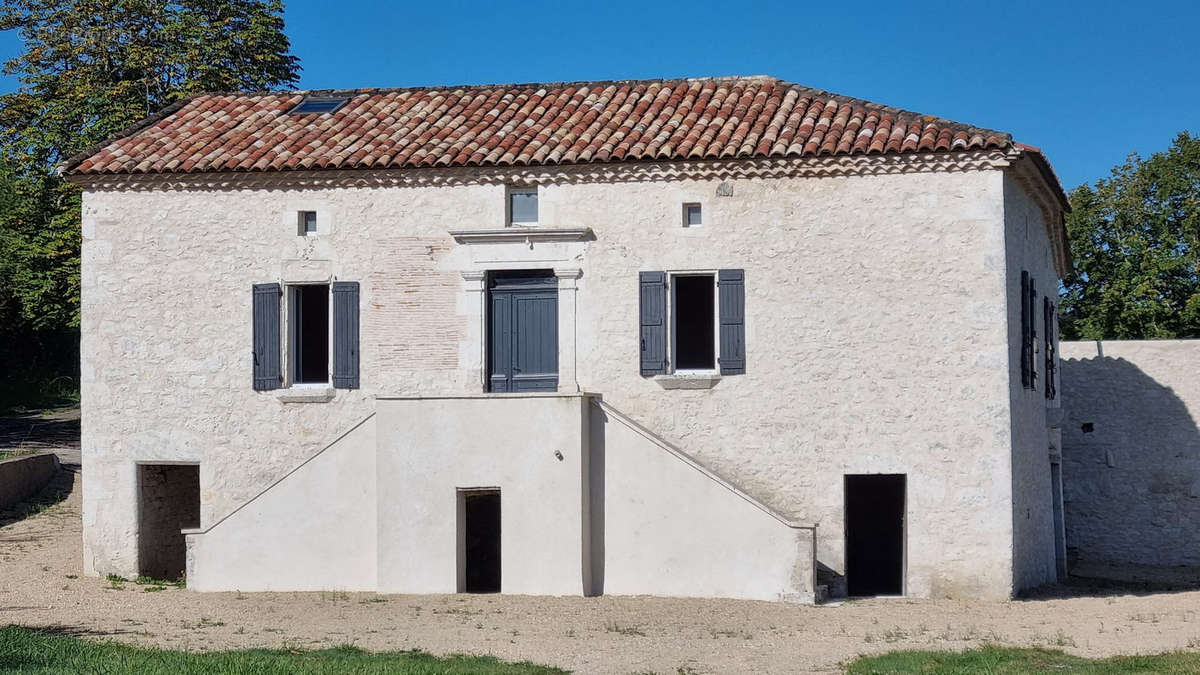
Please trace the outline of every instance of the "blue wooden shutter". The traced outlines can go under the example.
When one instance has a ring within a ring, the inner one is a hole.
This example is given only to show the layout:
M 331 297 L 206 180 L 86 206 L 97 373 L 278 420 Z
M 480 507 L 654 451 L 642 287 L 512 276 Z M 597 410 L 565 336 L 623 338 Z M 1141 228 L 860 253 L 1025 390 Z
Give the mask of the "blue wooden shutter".
M 1053 330 L 1055 317 L 1055 306 L 1050 300 L 1049 296 L 1044 296 L 1043 301 L 1043 349 L 1045 361 L 1044 374 L 1045 379 L 1044 388 L 1045 399 L 1051 400 L 1056 397 L 1055 375 L 1056 365 L 1055 343 Z
M 744 374 L 746 367 L 744 312 L 745 298 L 744 271 L 740 269 L 722 269 L 718 273 L 719 320 L 720 352 L 719 359 L 720 371 L 722 375 Z
M 260 391 L 278 389 L 282 381 L 280 351 L 280 300 L 282 293 L 279 283 L 254 284 L 252 300 L 253 313 L 252 334 L 254 364 L 253 371 L 253 388 Z
M 1022 271 L 1020 292 L 1021 308 L 1021 370 L 1022 384 L 1024 388 L 1031 388 L 1031 372 L 1030 367 L 1032 360 L 1031 344 L 1029 338 L 1031 315 L 1032 310 L 1029 301 L 1030 278 L 1027 271 Z
M 666 373 L 666 273 L 661 271 L 647 271 L 639 273 L 640 291 L 640 367 L 642 376 L 661 374 Z
M 360 387 L 359 378 L 359 282 L 332 282 L 333 314 L 333 368 L 332 383 L 335 388 L 356 389 Z
M 1029 365 L 1029 374 L 1030 388 L 1036 391 L 1038 380 L 1038 375 L 1036 365 L 1036 355 L 1037 339 L 1036 322 L 1037 294 L 1036 290 L 1035 279 L 1031 276 L 1029 280 Z

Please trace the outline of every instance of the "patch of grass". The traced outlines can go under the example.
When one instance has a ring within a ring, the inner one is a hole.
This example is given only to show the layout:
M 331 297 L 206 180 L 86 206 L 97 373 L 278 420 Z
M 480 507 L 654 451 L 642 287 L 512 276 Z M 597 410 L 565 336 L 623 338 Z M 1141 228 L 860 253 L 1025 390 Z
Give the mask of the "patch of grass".
M 616 622 L 607 622 L 605 628 L 607 632 L 613 632 L 627 636 L 634 636 L 645 637 L 646 633 L 639 628 L 641 627 L 634 625 L 623 625 Z
M 505 663 L 490 657 L 464 656 L 437 657 L 418 651 L 405 651 L 370 653 L 352 646 L 310 651 L 291 645 L 289 649 L 261 649 L 200 653 L 134 647 L 111 642 L 96 642 L 13 626 L 0 628 L 0 666 L 4 671 L 36 675 L 65 675 L 71 673 L 128 673 L 134 675 L 173 675 L 199 672 L 213 674 L 255 673 L 260 675 L 335 673 L 418 675 L 460 675 L 477 673 L 495 675 L 527 675 L 560 674 L 568 671 L 526 663 Z
M 991 675 L 1022 675 L 1026 673 L 1049 672 L 1066 675 L 1118 675 L 1130 673 L 1156 673 L 1179 674 L 1200 672 L 1200 653 L 1184 652 L 1137 656 L 1122 656 L 1103 659 L 1087 659 L 1070 655 L 1060 651 L 1040 648 L 1012 648 L 986 646 L 981 648 L 958 652 L 903 650 L 872 657 L 861 657 L 847 664 L 845 670 L 848 675 L 878 675 L 894 673 L 918 673 L 925 675 L 984 673 Z
M 117 590 L 124 590 L 124 583 L 128 583 L 128 579 L 116 574 L 110 573 L 105 577 L 109 583 L 108 589 Z

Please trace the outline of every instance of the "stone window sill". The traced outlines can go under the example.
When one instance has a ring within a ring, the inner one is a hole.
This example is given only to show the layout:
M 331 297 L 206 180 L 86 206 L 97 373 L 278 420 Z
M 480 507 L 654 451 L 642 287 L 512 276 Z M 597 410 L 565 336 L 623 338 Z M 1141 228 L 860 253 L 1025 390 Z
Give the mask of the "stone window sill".
M 277 390 L 276 396 L 281 403 L 319 403 L 331 401 L 335 395 L 335 390 L 332 386 L 324 385 L 295 385 L 286 389 Z
M 665 375 L 658 375 L 653 377 L 654 381 L 665 390 L 687 389 L 712 389 L 721 379 L 721 375 L 717 373 L 676 373 Z

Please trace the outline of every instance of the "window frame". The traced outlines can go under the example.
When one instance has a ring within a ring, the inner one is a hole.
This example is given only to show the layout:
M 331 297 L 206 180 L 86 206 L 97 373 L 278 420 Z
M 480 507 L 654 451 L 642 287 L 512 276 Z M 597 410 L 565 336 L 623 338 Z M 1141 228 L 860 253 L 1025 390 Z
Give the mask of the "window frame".
M 700 202 L 685 202 L 682 206 L 682 227 L 686 229 L 695 228 L 699 228 L 704 226 L 704 218 L 703 207 Z M 689 210 L 694 207 L 697 211 L 698 217 L 698 222 L 694 224 L 689 222 Z
M 718 283 L 718 269 L 692 270 L 667 271 L 666 331 L 668 348 L 666 374 L 673 375 L 720 375 L 720 299 Z M 712 349 L 712 367 L 678 369 L 677 346 L 676 342 L 677 334 L 677 285 L 674 281 L 680 277 L 707 277 L 711 278 L 713 310 L 712 329 L 713 334 Z
M 540 190 L 538 186 L 506 185 L 505 198 L 505 211 L 506 215 L 505 222 L 505 227 L 533 227 L 538 226 L 541 218 L 540 199 Z M 515 221 L 513 215 L 513 208 L 512 197 L 515 195 L 527 195 L 531 194 L 535 197 L 537 212 L 537 220 L 531 222 L 523 221 Z
M 283 345 L 284 369 L 283 388 L 333 388 L 333 328 L 333 294 L 331 281 L 306 281 L 304 282 L 287 282 L 283 285 L 285 302 L 281 303 L 283 316 L 281 328 L 281 341 Z M 327 290 L 326 295 L 326 380 L 322 382 L 296 382 L 296 342 L 294 338 L 296 329 L 295 323 L 298 317 L 295 308 L 296 290 L 308 286 L 325 286 Z
M 321 235 L 320 226 L 320 220 L 318 211 L 313 209 L 303 209 L 297 211 L 297 235 L 303 237 L 315 237 Z M 310 213 L 312 216 L 313 229 L 310 233 L 307 228 L 307 217 Z

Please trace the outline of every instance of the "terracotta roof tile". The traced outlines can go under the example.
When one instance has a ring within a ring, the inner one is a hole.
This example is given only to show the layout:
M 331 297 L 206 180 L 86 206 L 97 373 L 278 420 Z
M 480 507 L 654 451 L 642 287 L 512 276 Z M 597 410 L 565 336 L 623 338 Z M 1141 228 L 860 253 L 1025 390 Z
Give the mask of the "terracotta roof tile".
M 760 76 L 753 77 L 665 80 L 200 95 L 178 104 L 100 147 L 69 160 L 65 168 L 69 174 L 220 172 L 280 170 L 548 164 L 689 159 L 790 157 L 1005 149 L 1014 145 L 1007 134 L 904 111 Z M 348 98 L 348 102 L 332 114 L 288 114 L 308 94 Z

